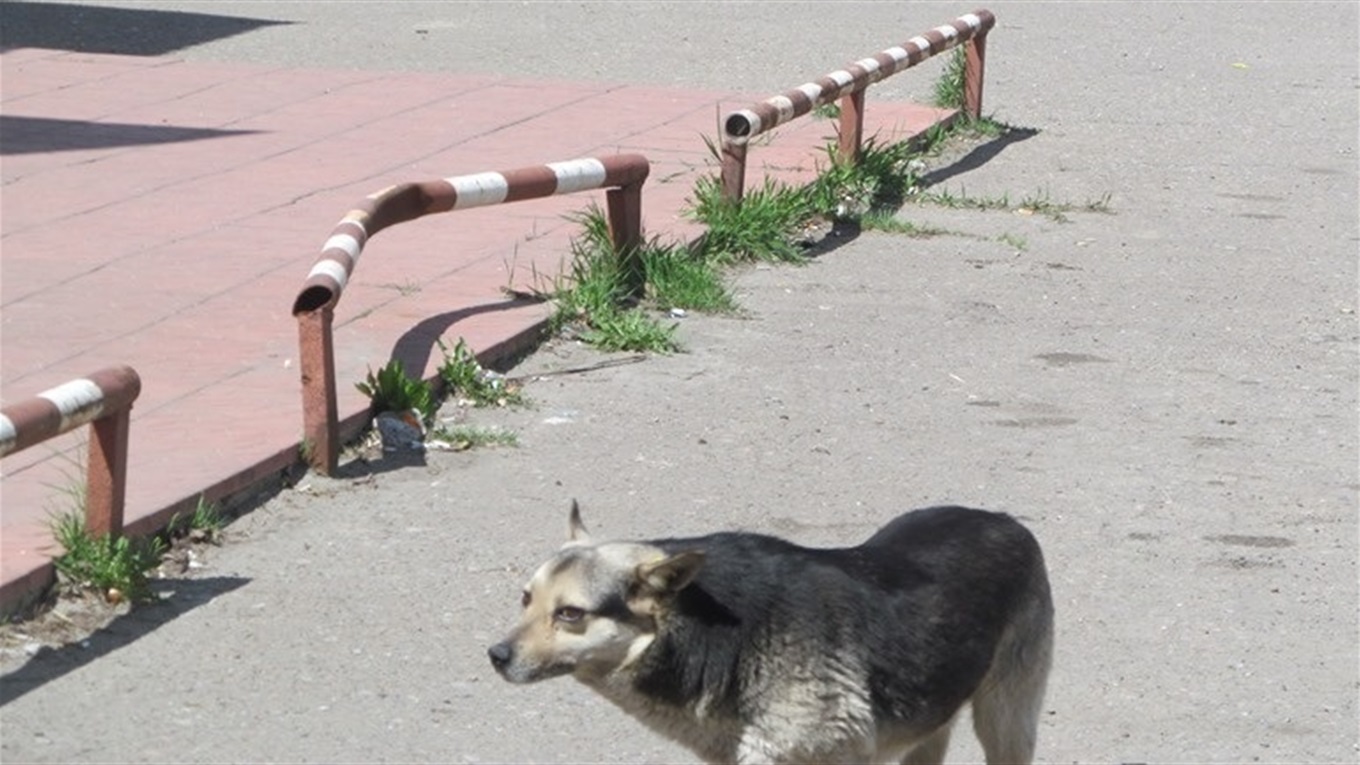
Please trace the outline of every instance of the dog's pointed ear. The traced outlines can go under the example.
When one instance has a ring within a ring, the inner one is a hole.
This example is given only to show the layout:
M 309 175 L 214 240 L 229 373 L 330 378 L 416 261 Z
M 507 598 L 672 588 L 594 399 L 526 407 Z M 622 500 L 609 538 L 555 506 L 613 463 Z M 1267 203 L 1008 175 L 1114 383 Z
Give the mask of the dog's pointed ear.
M 703 552 L 696 550 L 688 550 L 656 561 L 639 564 L 635 571 L 638 580 L 646 587 L 659 594 L 675 594 L 692 582 L 706 560 Z
M 574 543 L 579 543 L 583 544 L 589 542 L 589 535 L 585 526 L 581 518 L 580 509 L 577 500 L 573 499 L 569 516 L 569 528 L 568 541 Z

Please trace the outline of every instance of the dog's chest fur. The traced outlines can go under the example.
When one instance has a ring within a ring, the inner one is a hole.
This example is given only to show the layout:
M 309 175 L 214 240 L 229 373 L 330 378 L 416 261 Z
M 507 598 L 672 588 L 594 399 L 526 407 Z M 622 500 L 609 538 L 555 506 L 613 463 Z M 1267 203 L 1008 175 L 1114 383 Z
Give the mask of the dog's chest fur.
M 664 617 L 658 637 L 635 661 L 588 685 L 657 733 L 685 745 L 708 762 L 799 762 L 862 761 L 874 753 L 878 730 L 868 690 L 867 668 L 859 657 L 843 649 L 848 640 L 836 640 L 831 633 L 802 632 L 800 639 L 787 629 L 749 631 L 715 627 L 697 628 L 694 613 Z M 781 617 L 768 626 L 788 627 L 791 622 Z M 685 639 L 669 634 L 672 628 L 684 632 Z
M 586 681 L 588 686 L 658 734 L 688 747 L 707 762 L 735 762 L 743 725 L 734 717 L 714 714 L 710 700 L 702 698 L 695 702 L 683 705 L 668 703 L 639 692 L 636 687 L 636 677 L 625 669 L 598 681 Z

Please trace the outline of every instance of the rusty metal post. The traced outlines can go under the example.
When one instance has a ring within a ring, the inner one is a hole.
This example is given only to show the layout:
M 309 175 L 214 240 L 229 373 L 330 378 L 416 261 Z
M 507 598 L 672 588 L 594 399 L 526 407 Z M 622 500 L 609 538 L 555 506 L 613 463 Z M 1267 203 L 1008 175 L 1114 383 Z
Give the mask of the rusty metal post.
M 971 38 L 965 43 L 966 59 L 964 78 L 964 110 L 970 119 L 976 120 L 981 117 L 985 61 L 986 40 L 987 34 L 984 32 Z
M 115 413 L 91 422 L 88 450 L 85 521 L 88 532 L 96 538 L 103 535 L 120 536 L 123 530 L 130 416 L 131 405 Z
M 641 182 L 608 190 L 606 194 L 607 212 L 611 238 L 615 253 L 622 259 L 620 264 L 628 297 L 639 300 L 644 296 L 646 275 L 644 265 L 641 259 L 642 232 L 641 223 Z
M 744 188 L 744 179 L 746 167 L 747 144 L 727 141 L 722 142 L 721 175 L 722 195 L 725 200 L 739 202 L 743 198 Z
M 334 364 L 333 333 L 333 309 L 328 305 L 315 310 L 297 313 L 303 404 L 304 437 L 303 446 L 304 455 L 312 468 L 324 475 L 333 475 L 338 466 L 339 444 L 338 406 Z
M 840 161 L 847 164 L 853 164 L 859 161 L 862 149 L 865 90 L 858 90 L 842 98 L 839 125 L 839 140 L 838 153 Z
M 331 231 L 294 301 L 292 312 L 298 320 L 299 352 L 303 402 L 303 454 L 310 467 L 327 476 L 336 472 L 341 444 L 334 360 L 333 313 L 367 242 L 384 228 L 432 214 L 602 188 L 621 190 L 608 196 L 611 236 L 616 247 L 630 259 L 625 263 L 630 289 L 640 296 L 645 277 L 636 252 L 641 241 L 641 188 L 651 169 L 645 155 L 629 153 L 602 157 L 588 157 L 500 172 L 488 172 L 392 186 L 367 196 L 347 212 Z
M 848 160 L 856 119 L 861 133 L 855 141 L 857 150 L 862 137 L 863 100 L 849 101 L 847 97 L 860 92 L 887 77 L 915 66 L 927 59 L 963 44 L 968 45 L 965 89 L 969 113 L 980 117 L 985 36 L 995 25 L 995 15 L 984 9 L 979 9 L 879 53 L 847 65 L 824 76 L 740 110 L 731 112 L 723 119 L 723 193 L 725 198 L 739 200 L 742 193 L 746 146 L 755 138 L 789 121 L 810 113 L 819 106 L 842 100 L 842 133 L 838 156 Z M 740 152 L 739 159 L 728 154 Z

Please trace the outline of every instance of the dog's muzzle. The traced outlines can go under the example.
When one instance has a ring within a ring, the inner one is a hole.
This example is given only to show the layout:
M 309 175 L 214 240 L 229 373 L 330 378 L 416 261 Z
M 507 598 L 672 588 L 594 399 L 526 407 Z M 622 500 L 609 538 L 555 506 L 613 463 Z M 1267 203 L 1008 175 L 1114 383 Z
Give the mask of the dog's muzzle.
M 513 659 L 513 647 L 510 641 L 503 641 L 492 646 L 488 650 L 488 655 L 492 664 L 494 669 L 503 676 L 505 675 L 508 667 Z

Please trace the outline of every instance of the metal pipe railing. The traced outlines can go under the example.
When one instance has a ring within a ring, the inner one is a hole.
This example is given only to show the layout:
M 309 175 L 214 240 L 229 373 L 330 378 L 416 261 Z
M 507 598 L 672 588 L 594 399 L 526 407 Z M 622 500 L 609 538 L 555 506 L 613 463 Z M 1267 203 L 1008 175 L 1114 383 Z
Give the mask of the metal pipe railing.
M 386 227 L 431 214 L 597 189 L 607 189 L 606 206 L 611 238 L 616 252 L 623 258 L 622 269 L 628 291 L 640 296 L 645 279 L 638 252 L 642 240 L 641 217 L 641 188 L 651 170 L 647 159 L 639 154 L 623 154 L 598 158 L 585 158 L 502 172 L 486 172 L 427 182 L 401 184 L 367 196 L 333 228 L 295 300 L 292 312 L 298 320 L 303 403 L 305 449 L 310 465 L 325 475 L 336 470 L 340 445 L 333 340 L 333 312 L 368 240 Z
M 18 452 L 86 424 L 91 424 L 91 435 L 88 447 L 85 504 L 86 527 L 92 535 L 120 535 L 123 528 L 130 410 L 141 390 L 140 376 L 129 366 L 120 366 L 100 370 L 86 377 L 68 382 L 0 410 L 0 456 Z
M 870 85 L 961 44 L 967 44 L 964 80 L 964 111 L 974 119 L 981 115 L 986 36 L 995 23 L 995 17 L 988 10 L 978 10 L 886 50 L 747 108 L 729 113 L 723 122 L 721 178 L 724 197 L 739 201 L 743 194 L 747 147 L 753 138 L 816 108 L 841 99 L 841 109 L 838 152 L 843 160 L 852 161 L 858 158 L 862 143 L 864 103 L 864 92 Z

